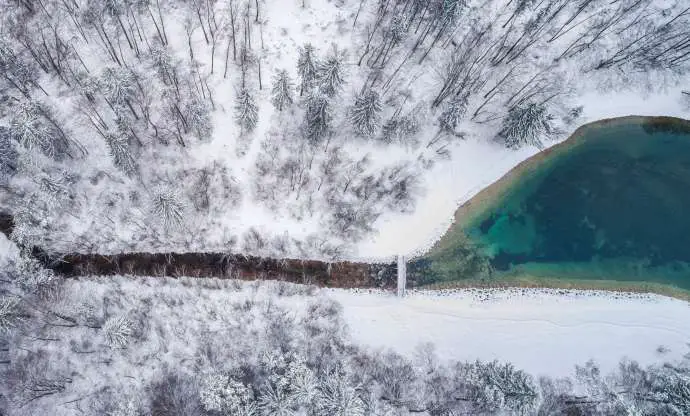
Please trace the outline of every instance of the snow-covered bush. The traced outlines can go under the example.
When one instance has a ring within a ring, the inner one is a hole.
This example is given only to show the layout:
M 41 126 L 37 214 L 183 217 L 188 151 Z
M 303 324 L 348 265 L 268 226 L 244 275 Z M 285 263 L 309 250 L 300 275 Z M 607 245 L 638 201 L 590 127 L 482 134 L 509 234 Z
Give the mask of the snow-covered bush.
M 448 103 L 446 107 L 441 114 L 439 118 L 439 124 L 441 129 L 446 132 L 452 134 L 457 134 L 456 129 L 457 125 L 465 114 L 467 109 L 467 98 L 463 96 L 454 96 Z
M 150 209 L 156 220 L 160 221 L 166 229 L 170 229 L 178 227 L 182 224 L 184 217 L 184 205 L 179 195 L 175 191 L 168 187 L 163 186 L 156 189 L 151 196 L 151 205 Z
M 498 134 L 499 140 L 503 142 L 507 147 L 515 149 L 527 145 L 542 148 L 543 144 L 542 140 L 552 132 L 551 120 L 554 118 L 548 113 L 546 106 L 542 104 L 532 103 L 527 104 L 516 106 L 511 108 L 503 122 L 503 126 L 501 130 Z

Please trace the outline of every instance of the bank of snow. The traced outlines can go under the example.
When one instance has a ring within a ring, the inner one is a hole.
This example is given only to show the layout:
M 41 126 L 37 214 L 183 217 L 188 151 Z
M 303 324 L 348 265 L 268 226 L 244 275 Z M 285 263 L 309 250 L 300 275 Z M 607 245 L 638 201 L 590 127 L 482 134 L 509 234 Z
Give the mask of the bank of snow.
M 593 358 L 606 373 L 615 368 L 623 356 L 645 365 L 677 359 L 687 353 L 690 340 L 690 306 L 687 302 L 654 295 L 621 294 L 591 291 L 537 290 L 529 289 L 487 290 L 471 289 L 445 292 L 413 292 L 403 299 L 381 292 L 352 292 L 331 289 L 328 294 L 344 305 L 344 315 L 355 342 L 378 348 L 390 348 L 411 357 L 421 343 L 433 343 L 440 357 L 449 360 L 499 360 L 508 361 L 535 375 L 566 376 L 573 373 L 575 367 Z

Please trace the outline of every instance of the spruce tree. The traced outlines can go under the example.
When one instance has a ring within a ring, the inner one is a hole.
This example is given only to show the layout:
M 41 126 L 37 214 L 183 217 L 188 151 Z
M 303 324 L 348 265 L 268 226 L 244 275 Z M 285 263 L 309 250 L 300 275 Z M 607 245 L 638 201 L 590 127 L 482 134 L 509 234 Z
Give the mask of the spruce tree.
M 318 63 L 315 55 L 313 46 L 307 42 L 304 47 L 299 49 L 298 66 L 298 72 L 300 79 L 300 97 L 306 92 L 309 92 L 315 81 L 317 76 L 317 67 Z
M 49 157 L 58 158 L 67 151 L 67 144 L 61 140 L 62 136 L 44 115 L 44 112 L 39 103 L 31 102 L 26 102 L 17 107 L 9 127 L 11 137 L 28 150 L 33 151 L 40 151 Z
M 355 99 L 355 103 L 353 107 L 350 111 L 349 117 L 357 134 L 362 136 L 369 137 L 373 136 L 380 125 L 381 119 L 381 112 L 382 108 L 379 95 L 375 90 L 367 90 L 357 95 Z
M 10 138 L 10 131 L 5 127 L 0 126 L 0 184 L 5 184 L 16 172 L 18 164 L 18 154 Z
M 292 91 L 293 85 L 286 70 L 281 70 L 274 76 L 274 80 L 272 90 L 272 102 L 275 108 L 282 112 L 284 107 L 292 104 L 293 102 Z
M 235 110 L 235 117 L 237 122 L 243 131 L 250 132 L 255 128 L 258 121 L 258 108 L 255 103 L 253 98 L 246 88 L 242 88 L 239 93 L 236 99 Z
M 329 97 L 334 97 L 342 88 L 344 81 L 343 77 L 344 75 L 343 64 L 344 56 L 336 49 L 334 49 L 330 56 L 323 62 L 318 65 L 318 84 L 321 91 Z
M 311 93 L 307 99 L 307 107 L 305 117 L 305 127 L 306 137 L 308 141 L 314 144 L 319 142 L 329 133 L 332 116 L 328 97 L 316 91 Z
M 107 133 L 105 136 L 105 140 L 109 148 L 110 154 L 113 159 L 113 162 L 115 166 L 127 175 L 132 175 L 136 170 L 135 162 L 132 156 L 127 138 L 118 133 Z

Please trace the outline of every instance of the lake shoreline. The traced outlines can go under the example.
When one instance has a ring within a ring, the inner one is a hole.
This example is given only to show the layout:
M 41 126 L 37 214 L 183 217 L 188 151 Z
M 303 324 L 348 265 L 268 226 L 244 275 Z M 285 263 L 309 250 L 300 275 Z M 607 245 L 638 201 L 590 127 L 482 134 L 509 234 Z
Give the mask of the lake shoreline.
M 638 124 L 646 130 L 686 134 L 690 134 L 690 121 L 681 118 L 660 116 L 627 116 L 600 120 L 580 126 L 564 141 L 542 151 L 520 163 L 495 182 L 488 186 L 464 203 L 455 211 L 451 227 L 429 250 L 420 257 L 432 257 L 456 245 L 460 241 L 466 242 L 470 240 L 463 230 L 485 211 L 486 207 L 505 197 L 515 184 L 527 175 L 542 167 L 544 161 L 569 151 L 584 142 L 583 138 L 594 129 L 610 127 L 625 124 Z M 466 288 L 506 288 L 510 287 L 527 288 L 602 290 L 618 292 L 652 293 L 690 301 L 690 291 L 670 285 L 650 282 L 613 280 L 605 280 L 537 277 L 525 274 L 505 275 L 484 279 L 465 279 L 434 283 L 423 287 L 431 289 Z

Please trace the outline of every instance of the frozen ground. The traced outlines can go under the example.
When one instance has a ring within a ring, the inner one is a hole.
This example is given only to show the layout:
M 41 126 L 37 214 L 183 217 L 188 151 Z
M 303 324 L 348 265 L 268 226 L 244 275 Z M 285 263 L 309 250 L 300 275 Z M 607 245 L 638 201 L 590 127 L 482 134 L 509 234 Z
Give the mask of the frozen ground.
M 329 291 L 330 296 L 342 304 L 351 335 L 358 343 L 381 348 L 390 348 L 412 357 L 420 344 L 433 343 L 440 358 L 451 360 L 506 360 L 534 374 L 560 377 L 570 374 L 575 365 L 593 359 L 606 371 L 614 370 L 621 358 L 625 356 L 642 364 L 650 364 L 677 359 L 688 353 L 690 338 L 690 303 L 660 296 L 632 295 L 590 291 L 514 290 L 477 290 L 441 292 L 412 292 L 403 300 L 386 293 Z M 663 354 L 657 350 L 660 346 L 665 347 Z

